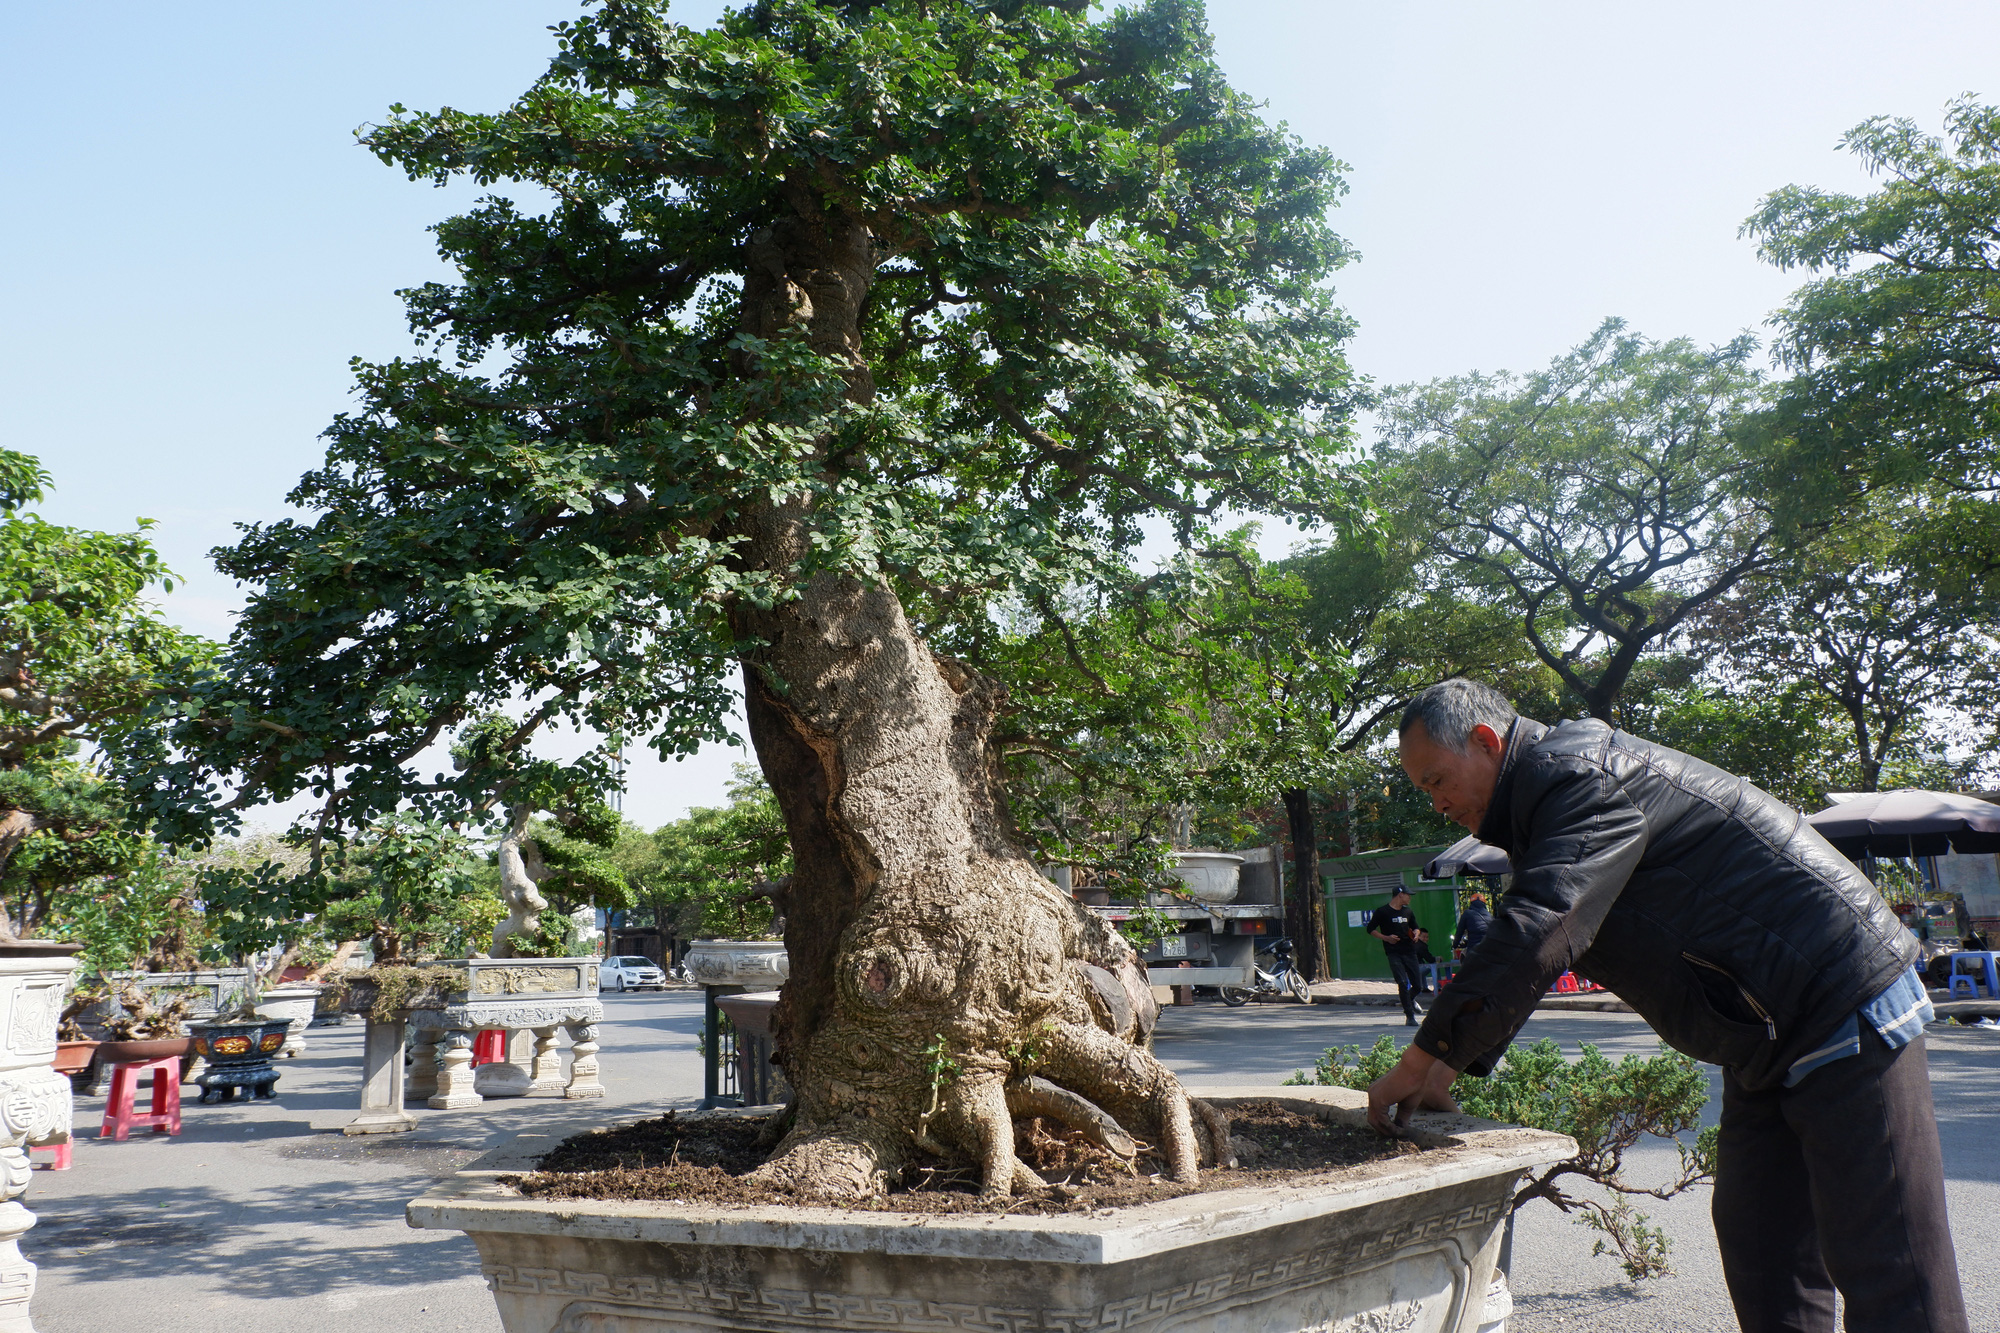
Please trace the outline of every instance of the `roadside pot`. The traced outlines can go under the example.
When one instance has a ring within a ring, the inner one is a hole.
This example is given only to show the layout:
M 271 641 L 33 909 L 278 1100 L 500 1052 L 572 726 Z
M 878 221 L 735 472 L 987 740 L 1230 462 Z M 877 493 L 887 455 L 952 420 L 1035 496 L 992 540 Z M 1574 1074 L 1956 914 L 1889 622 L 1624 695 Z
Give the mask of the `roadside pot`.
M 1424 1116 L 1415 1137 L 1431 1151 L 1251 1187 L 1191 1195 L 1130 1208 L 1053 1216 L 990 1214 L 924 1215 L 809 1207 L 724 1208 L 683 1203 L 527 1199 L 499 1178 L 521 1172 L 581 1126 L 518 1138 L 411 1202 L 411 1225 L 470 1233 L 508 1333 L 667 1333 L 688 1329 L 783 1333 L 812 1329 L 923 1330 L 927 1333 L 1167 1333 L 1474 1333 L 1481 1322 L 1515 1182 L 1523 1172 L 1574 1154 L 1569 1138 L 1457 1116 Z M 1248 1099 L 1276 1100 L 1306 1113 L 1363 1124 L 1365 1096 L 1334 1087 L 1204 1089 L 1202 1096 L 1223 1108 Z
M 199 1100 L 204 1103 L 233 1100 L 239 1090 L 254 1098 L 274 1098 L 279 1072 L 271 1062 L 284 1046 L 289 1021 L 282 1019 L 262 1019 L 246 1022 L 211 1022 L 192 1025 L 194 1053 L 208 1063 L 197 1079 L 202 1091 Z
M 694 981 L 705 986 L 737 986 L 752 990 L 778 989 L 789 976 L 789 960 L 784 943 L 778 940 L 699 939 L 691 944 L 684 961 Z
M 93 1040 L 59 1041 L 52 1067 L 56 1073 L 73 1076 L 83 1072 L 88 1068 L 101 1042 Z
M 265 991 L 257 1005 L 257 1012 L 266 1018 L 286 1020 L 288 1028 L 280 1054 L 282 1058 L 294 1058 L 303 1053 L 306 1032 L 312 1021 L 322 987 L 312 983 L 294 983 Z
M 1200 902 L 1224 904 L 1235 900 L 1239 886 L 1239 876 L 1244 857 L 1234 853 L 1214 851 L 1184 851 L 1177 853 L 1177 864 L 1172 873 L 1181 881 L 1188 896 Z

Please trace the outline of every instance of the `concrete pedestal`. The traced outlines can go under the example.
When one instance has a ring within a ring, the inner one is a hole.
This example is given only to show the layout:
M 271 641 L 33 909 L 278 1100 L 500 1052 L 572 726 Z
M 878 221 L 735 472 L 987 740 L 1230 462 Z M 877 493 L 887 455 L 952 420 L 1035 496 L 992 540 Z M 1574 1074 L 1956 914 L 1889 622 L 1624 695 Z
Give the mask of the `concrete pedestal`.
M 415 1129 L 417 1121 L 404 1110 L 405 1084 L 404 1048 L 405 1024 L 400 1018 L 387 1022 L 369 1021 L 364 1034 L 364 1073 L 360 1114 L 342 1130 L 349 1135 L 403 1132 Z

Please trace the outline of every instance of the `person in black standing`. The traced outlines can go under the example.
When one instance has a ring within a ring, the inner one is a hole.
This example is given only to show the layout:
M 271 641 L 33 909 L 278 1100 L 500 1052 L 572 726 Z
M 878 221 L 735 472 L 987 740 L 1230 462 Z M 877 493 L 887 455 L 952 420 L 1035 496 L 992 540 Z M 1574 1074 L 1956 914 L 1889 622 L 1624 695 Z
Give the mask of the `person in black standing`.
M 1416 954 L 1416 923 L 1409 911 L 1410 895 L 1407 889 L 1397 889 L 1385 905 L 1376 909 L 1368 923 L 1368 932 L 1382 941 L 1406 1020 L 1406 1026 L 1418 1026 L 1415 997 L 1421 985 Z
M 1467 951 L 1475 947 L 1486 935 L 1491 925 L 1492 918 L 1482 893 L 1473 892 L 1459 918 L 1454 939 L 1455 957 L 1462 959 Z

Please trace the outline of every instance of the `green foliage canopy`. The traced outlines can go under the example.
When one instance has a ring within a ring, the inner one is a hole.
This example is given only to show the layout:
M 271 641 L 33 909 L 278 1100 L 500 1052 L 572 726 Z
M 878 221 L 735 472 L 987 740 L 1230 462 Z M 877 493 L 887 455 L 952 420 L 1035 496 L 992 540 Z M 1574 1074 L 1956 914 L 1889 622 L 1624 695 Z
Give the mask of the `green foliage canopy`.
M 1772 560 L 1778 537 L 1761 478 L 1752 418 L 1761 393 L 1748 338 L 1705 351 L 1682 339 L 1656 343 L 1626 334 L 1614 319 L 1545 371 L 1526 377 L 1473 375 L 1402 388 L 1387 395 L 1380 458 L 1412 523 L 1431 527 L 1432 579 L 1455 581 L 1462 593 L 1513 613 L 1536 654 L 1593 715 L 1611 721 L 1618 693 L 1644 653 L 1669 641 L 1702 608 Z
M 641 886 L 642 901 L 652 908 L 658 922 L 683 937 L 756 938 L 772 927 L 774 900 L 755 891 L 760 884 L 776 883 L 791 873 L 791 852 L 785 822 L 775 797 L 752 765 L 738 765 L 726 807 L 693 809 L 686 817 L 663 826 L 653 834 L 658 862 Z
M 22 509 L 42 498 L 49 478 L 33 457 L 0 449 L 0 902 L 0 938 L 32 935 L 48 921 L 65 896 L 141 863 L 146 853 L 142 827 L 123 791 L 77 757 L 82 742 L 117 749 L 148 705 L 160 702 L 168 681 L 205 659 L 210 646 L 166 623 L 144 596 L 154 584 L 171 589 L 171 577 L 143 532 L 112 534 L 53 525 Z
M 1965 97 L 1949 105 L 1943 138 L 1924 133 L 1912 120 L 1877 116 L 1849 131 L 1842 144 L 1884 183 L 1864 197 L 1793 185 L 1773 192 L 1744 225 L 1767 261 L 1816 274 L 1778 314 L 1775 352 L 1797 376 L 1784 387 L 1776 417 L 1793 446 L 1783 474 L 1803 484 L 1788 486 L 1793 502 L 1807 506 L 1843 503 L 1859 485 L 1940 483 L 1989 502 L 2000 481 L 2000 325 L 1993 316 L 2000 294 L 2000 109 Z M 1988 531 L 1987 561 L 1999 550 L 1990 503 L 1971 517 Z
M 1335 161 L 1265 124 L 1216 69 L 1197 3 L 1159 0 L 1093 20 L 1074 7 L 1007 0 L 905 0 L 850 6 L 767 0 L 700 32 L 670 22 L 661 3 L 610 0 L 556 31 L 559 50 L 546 75 L 505 112 L 394 112 L 364 143 L 413 177 L 520 183 L 554 200 L 540 215 L 498 196 L 436 230 L 459 279 L 406 292 L 413 327 L 451 353 L 356 367 L 362 405 L 330 429 L 328 459 L 290 497 L 313 517 L 252 527 L 220 564 L 253 590 L 233 644 L 134 769 L 177 837 L 248 802 L 316 792 L 332 826 L 356 826 L 407 801 L 436 816 L 493 802 L 493 764 L 430 777 L 412 762 L 456 726 L 533 693 L 510 747 L 557 719 L 678 755 L 725 734 L 727 667 L 753 648 L 730 628 L 729 608 L 785 597 L 815 570 L 852 571 L 927 599 L 1066 586 L 1115 565 L 1148 514 L 1169 513 L 1186 541 L 1222 510 L 1286 512 L 1317 520 L 1351 505 L 1340 462 L 1357 387 L 1338 350 L 1350 330 L 1323 283 L 1348 254 L 1324 219 L 1342 189 Z M 857 346 L 754 334 L 741 307 L 747 283 L 803 235 L 866 238 L 868 279 Z M 778 504 L 808 517 L 809 548 L 795 557 L 758 549 L 744 516 Z

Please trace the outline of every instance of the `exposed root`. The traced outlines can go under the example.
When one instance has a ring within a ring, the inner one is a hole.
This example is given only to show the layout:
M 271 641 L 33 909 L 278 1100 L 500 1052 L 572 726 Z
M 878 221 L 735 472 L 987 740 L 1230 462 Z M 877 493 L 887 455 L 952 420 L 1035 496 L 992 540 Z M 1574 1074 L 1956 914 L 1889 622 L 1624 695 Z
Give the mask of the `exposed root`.
M 900 1168 L 900 1155 L 883 1151 L 865 1125 L 837 1125 L 802 1134 L 796 1125 L 786 1136 L 775 1155 L 750 1177 L 772 1187 L 801 1195 L 836 1199 L 869 1197 L 887 1193 L 891 1163 Z
M 1083 1097 L 1038 1076 L 1026 1076 L 1011 1080 L 1004 1086 L 1008 1112 L 1017 1117 L 1047 1117 L 1081 1133 L 1096 1145 L 1129 1165 L 1137 1153 L 1137 1144 L 1112 1116 Z
M 1009 1197 L 1023 1171 L 1032 1179 L 1035 1189 L 1042 1184 L 1015 1156 L 1013 1124 L 1002 1083 L 998 1078 L 970 1078 L 955 1086 L 946 1101 L 948 1134 L 973 1152 L 981 1166 L 983 1199 Z
M 1056 1028 L 1037 1067 L 1055 1081 L 1080 1093 L 1114 1117 L 1118 1123 L 1150 1135 L 1170 1179 L 1181 1184 L 1196 1184 L 1203 1148 L 1196 1135 L 1188 1098 L 1171 1072 L 1148 1053 L 1095 1028 L 1066 1023 Z
M 1221 1112 L 1204 1100 L 1190 1097 L 1189 1102 L 1197 1135 L 1202 1142 L 1202 1165 L 1235 1168 L 1238 1164 L 1231 1143 L 1227 1119 Z
M 797 1100 L 795 1094 L 779 1112 L 762 1122 L 757 1140 L 757 1147 L 768 1150 L 776 1145 L 789 1133 L 796 1122 Z
M 1140 1174 L 1134 1161 L 1116 1156 L 1098 1145 L 1092 1138 L 1053 1119 L 1037 1117 L 1016 1120 L 1017 1155 L 1031 1166 L 1040 1178 L 1053 1184 L 1088 1184 L 1135 1178 Z M 1150 1145 L 1135 1140 L 1135 1153 L 1144 1153 Z

